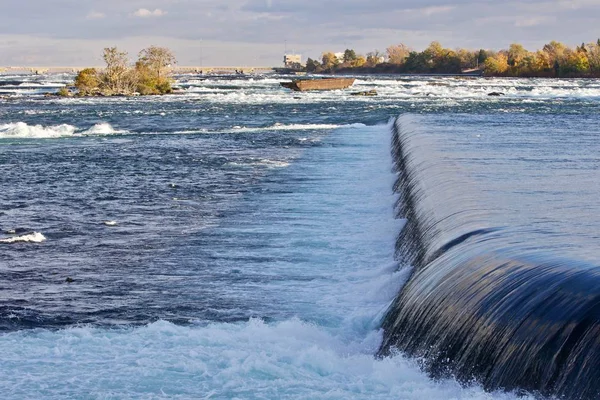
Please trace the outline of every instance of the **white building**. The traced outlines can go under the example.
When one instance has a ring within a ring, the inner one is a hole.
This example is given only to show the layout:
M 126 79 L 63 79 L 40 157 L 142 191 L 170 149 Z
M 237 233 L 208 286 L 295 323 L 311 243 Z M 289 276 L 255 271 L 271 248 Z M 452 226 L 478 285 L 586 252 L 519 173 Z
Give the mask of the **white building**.
M 337 59 L 339 63 L 343 63 L 344 61 L 344 52 L 336 52 L 334 54 Z
M 284 66 L 287 68 L 293 68 L 300 64 L 301 66 L 301 55 L 297 54 L 285 54 L 284 57 Z

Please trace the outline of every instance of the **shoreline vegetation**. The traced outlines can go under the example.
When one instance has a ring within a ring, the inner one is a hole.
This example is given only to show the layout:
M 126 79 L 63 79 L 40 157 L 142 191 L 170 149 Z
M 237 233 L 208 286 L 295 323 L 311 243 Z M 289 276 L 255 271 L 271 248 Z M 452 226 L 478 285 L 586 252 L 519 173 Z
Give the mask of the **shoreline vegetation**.
M 74 85 L 75 93 L 68 87 L 61 88 L 56 94 L 64 97 L 81 96 L 79 97 L 96 96 L 102 97 L 109 96 L 163 95 L 173 93 L 171 73 L 171 68 L 176 62 L 174 55 L 168 48 L 151 46 L 139 52 L 137 61 L 131 66 L 127 52 L 120 51 L 117 47 L 105 48 L 103 52 L 103 57 L 106 67 L 101 71 L 94 68 L 87 68 L 80 71 L 75 78 Z
M 322 74 L 429 74 L 501 77 L 594 78 L 600 78 L 600 38 L 596 42 L 584 43 L 574 48 L 553 40 L 536 51 L 530 51 L 517 43 L 511 44 L 507 50 L 476 50 L 444 48 L 438 41 L 432 42 L 425 50 L 418 52 L 402 43 L 388 47 L 385 53 L 376 50 L 363 56 L 348 48 L 342 53 L 324 52 L 320 60 L 308 58 L 305 64 L 296 63 L 287 66 L 289 71 Z M 131 64 L 127 52 L 121 51 L 116 47 L 103 48 L 104 69 L 86 68 L 78 73 L 72 86 L 64 86 L 55 94 L 62 97 L 162 95 L 174 93 L 171 69 L 177 62 L 170 48 L 151 46 L 140 51 L 136 62 Z
M 600 38 L 596 42 L 584 43 L 572 49 L 561 42 L 551 41 L 538 51 L 529 51 L 520 44 L 516 43 L 511 44 L 508 49 L 498 51 L 479 49 L 481 50 L 455 49 L 444 48 L 437 40 L 433 42 L 424 50 L 418 53 L 403 43 L 386 48 L 386 53 L 382 53 L 377 50 L 369 53 L 365 56 L 358 54 L 353 49 L 346 49 L 342 56 L 329 52 L 323 53 L 320 60 L 308 58 L 305 66 L 298 64 L 293 65 L 293 69 L 309 73 L 338 74 L 421 74 L 478 75 L 493 77 L 538 77 L 561 78 L 600 77 Z

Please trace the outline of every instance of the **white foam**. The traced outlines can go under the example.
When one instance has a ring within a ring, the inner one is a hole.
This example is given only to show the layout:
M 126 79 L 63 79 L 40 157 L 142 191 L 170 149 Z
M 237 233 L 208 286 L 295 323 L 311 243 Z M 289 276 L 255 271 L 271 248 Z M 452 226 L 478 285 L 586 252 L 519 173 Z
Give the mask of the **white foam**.
M 160 321 L 141 328 L 126 330 L 106 330 L 83 327 L 57 331 L 39 330 L 26 333 L 17 332 L 0 335 L 0 346 L 3 350 L 0 387 L 4 398 L 33 398 L 42 393 L 46 399 L 87 396 L 94 398 L 163 398 L 314 399 L 512 399 L 517 396 L 500 393 L 486 393 L 478 387 L 464 389 L 457 382 L 446 380 L 434 383 L 421 373 L 415 363 L 400 356 L 379 360 L 370 354 L 377 338 L 369 338 L 353 347 L 316 326 L 293 319 L 269 325 L 255 318 L 249 322 L 237 324 L 212 324 L 202 327 L 183 327 Z
M 24 122 L 17 122 L 0 125 L 0 138 L 34 138 L 45 139 L 52 138 L 71 137 L 75 135 L 106 135 L 120 133 L 127 133 L 127 131 L 114 129 L 109 123 L 99 123 L 86 130 L 79 132 L 77 127 L 67 124 L 56 125 L 52 126 L 30 125 Z
M 364 128 L 366 125 L 359 123 L 343 125 L 337 124 L 288 124 L 276 123 L 270 126 L 262 127 L 256 127 L 234 126 L 231 128 L 237 132 L 244 132 L 277 131 L 291 131 L 314 130 L 331 130 L 341 128 Z
M 108 123 L 103 122 L 105 123 L 100 123 L 96 124 L 87 130 L 83 132 L 82 133 L 82 134 L 91 135 L 105 135 L 119 133 L 123 133 L 127 131 L 124 131 L 116 130 Z
M 46 237 L 42 234 L 38 232 L 34 232 L 28 234 L 12 237 L 0 239 L 0 243 L 10 244 L 13 243 L 23 242 L 40 243 L 46 240 Z
M 29 125 L 23 122 L 19 122 L 15 123 L 12 123 L 0 125 L 0 138 L 57 138 L 61 137 L 72 136 L 76 130 L 74 126 L 66 124 L 45 127 L 41 125 Z

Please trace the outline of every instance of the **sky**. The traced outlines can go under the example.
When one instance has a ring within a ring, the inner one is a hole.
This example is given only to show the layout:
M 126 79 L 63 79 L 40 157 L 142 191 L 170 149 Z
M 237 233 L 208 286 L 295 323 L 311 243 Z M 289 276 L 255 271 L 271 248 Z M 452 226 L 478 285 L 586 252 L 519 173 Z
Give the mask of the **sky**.
M 133 60 L 140 50 L 151 45 L 163 46 L 172 49 L 180 66 L 281 66 L 284 52 L 301 54 L 303 58 L 319 58 L 324 51 L 341 52 L 350 47 L 361 55 L 376 50 L 383 52 L 391 45 L 403 43 L 416 50 L 422 50 L 435 39 L 446 47 L 502 49 L 516 42 L 533 51 L 552 40 L 557 40 L 573 46 L 596 40 L 600 35 L 600 0 L 454 0 L 136 0 L 0 0 L 0 66 L 102 66 L 102 48 L 115 46 L 126 51 Z

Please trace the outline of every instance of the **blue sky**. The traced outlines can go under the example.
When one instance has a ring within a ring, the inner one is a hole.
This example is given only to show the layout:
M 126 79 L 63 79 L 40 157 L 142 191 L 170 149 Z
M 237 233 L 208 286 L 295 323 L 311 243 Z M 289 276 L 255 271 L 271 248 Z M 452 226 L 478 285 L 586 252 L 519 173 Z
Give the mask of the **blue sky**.
M 536 49 L 553 39 L 573 45 L 596 40 L 600 35 L 600 28 L 597 17 L 600 13 L 600 0 L 563 0 L 553 1 L 531 0 L 511 1 L 471 0 L 361 0 L 223 0 L 0 0 L 0 65 L 88 66 L 102 64 L 100 57 L 103 47 L 116 46 L 128 51 L 133 59 L 139 50 L 150 45 L 167 46 L 174 51 L 180 65 L 213 65 L 263 66 L 279 65 L 285 49 L 299 53 L 305 57 L 319 57 L 323 51 L 341 51 L 350 47 L 363 54 L 376 49 L 384 51 L 387 46 L 402 42 L 420 51 L 435 39 L 447 47 L 486 48 L 496 49 L 507 48 L 510 43 L 519 42 L 529 49 Z

